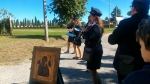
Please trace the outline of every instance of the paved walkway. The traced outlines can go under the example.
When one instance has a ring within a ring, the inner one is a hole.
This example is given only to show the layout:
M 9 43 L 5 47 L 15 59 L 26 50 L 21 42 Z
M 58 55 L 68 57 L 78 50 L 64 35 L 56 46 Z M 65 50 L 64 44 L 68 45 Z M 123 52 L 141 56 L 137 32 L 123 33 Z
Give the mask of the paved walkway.
M 86 61 L 78 60 L 74 60 L 71 58 L 75 55 L 72 54 L 61 54 L 60 63 L 60 67 L 61 71 L 65 84 L 92 84 L 90 74 L 86 72 L 85 73 L 86 67 Z M 113 68 L 112 64 L 116 48 L 116 45 L 109 45 L 107 40 L 108 38 L 108 34 L 105 34 L 102 39 L 102 43 L 104 52 L 103 55 L 102 60 L 101 69 L 98 70 L 98 72 L 100 76 L 103 83 L 104 84 L 117 84 L 117 77 L 116 72 Z M 14 83 L 25 84 L 29 81 L 30 69 L 31 64 L 29 63 L 22 63 L 22 64 L 15 66 L 6 66 L 0 67 L 0 84 L 10 84 Z M 62 53 L 66 50 L 66 48 L 62 48 Z M 71 53 L 73 50 L 73 48 L 71 48 Z M 85 44 L 82 44 L 82 49 L 84 45 Z

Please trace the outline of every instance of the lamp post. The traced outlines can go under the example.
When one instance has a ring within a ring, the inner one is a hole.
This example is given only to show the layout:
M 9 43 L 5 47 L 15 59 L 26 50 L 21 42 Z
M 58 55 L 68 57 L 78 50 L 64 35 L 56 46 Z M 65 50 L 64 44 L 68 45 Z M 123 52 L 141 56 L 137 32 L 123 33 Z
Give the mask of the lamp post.
M 45 30 L 45 39 L 48 43 L 49 40 L 48 33 L 48 31 L 47 18 L 46 3 L 46 0 L 43 0 L 43 6 L 44 18 Z

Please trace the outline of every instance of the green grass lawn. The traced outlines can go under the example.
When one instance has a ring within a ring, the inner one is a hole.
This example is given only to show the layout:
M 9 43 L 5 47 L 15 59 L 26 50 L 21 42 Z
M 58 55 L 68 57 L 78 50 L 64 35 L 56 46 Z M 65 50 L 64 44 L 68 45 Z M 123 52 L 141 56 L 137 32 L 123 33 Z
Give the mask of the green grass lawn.
M 44 35 L 44 29 L 13 29 L 13 35 Z M 48 32 L 50 36 L 52 36 L 65 35 L 67 33 L 67 29 L 49 29 L 49 31 Z
M 13 35 L 44 35 L 44 29 L 13 29 Z M 68 31 L 66 28 L 62 29 L 64 28 L 60 29 L 49 29 L 49 33 L 48 31 L 49 35 L 50 36 L 56 36 L 65 35 Z M 105 28 L 104 33 L 110 33 L 115 29 L 112 28 L 108 29 L 110 28 Z
M 19 38 L 23 38 L 36 39 L 44 39 L 45 37 L 44 29 L 13 29 L 13 36 L 17 38 L 15 39 Z M 63 37 L 61 36 L 66 36 L 66 35 L 68 32 L 69 31 L 65 28 L 59 29 L 55 28 L 57 29 L 52 28 L 54 29 L 49 29 L 48 34 L 49 32 L 49 37 L 53 37 L 57 39 L 61 39 Z M 0 36 L 1 41 L 3 38 L 4 43 L 5 41 L 10 39 L 11 41 L 14 40 L 14 41 L 16 40 L 12 38 L 8 38 L 9 35 L 4 35 Z M 106 28 L 105 27 L 104 34 L 109 33 L 110 33 L 115 29 L 111 28 Z
M 68 36 L 67 38 L 66 33 L 69 31 L 65 28 L 63 29 L 57 28 L 56 29 L 52 28 L 54 29 L 49 29 L 49 37 L 51 37 L 48 42 L 41 40 L 45 38 L 44 35 L 44 29 L 13 29 L 13 37 L 11 37 L 8 35 L 4 35 L 0 36 L 0 65 L 9 65 L 19 63 L 27 59 L 27 60 L 32 57 L 32 55 L 31 53 L 33 49 L 33 46 L 38 46 L 59 47 L 59 48 L 65 46 L 66 46 L 67 41 L 66 43 Z M 111 29 L 107 28 L 103 31 L 106 33 L 110 33 L 115 29 L 109 28 Z
M 104 33 L 112 33 L 114 30 L 114 28 L 105 28 L 104 31 Z

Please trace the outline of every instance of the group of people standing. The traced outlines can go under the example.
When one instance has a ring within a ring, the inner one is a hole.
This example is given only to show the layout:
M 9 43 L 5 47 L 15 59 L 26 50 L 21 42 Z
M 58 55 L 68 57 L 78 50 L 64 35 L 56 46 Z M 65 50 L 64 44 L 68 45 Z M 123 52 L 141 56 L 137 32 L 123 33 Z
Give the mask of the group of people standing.
M 149 14 L 149 10 L 150 0 L 133 0 L 131 7 L 131 12 L 132 16 L 129 18 L 125 19 L 121 21 L 120 22 L 118 26 L 108 38 L 108 42 L 112 45 L 117 44 L 118 46 L 118 48 L 117 48 L 113 64 L 115 69 L 116 69 L 118 77 L 118 80 L 119 84 L 121 84 L 123 81 L 123 84 L 150 84 L 150 73 L 144 74 L 143 75 L 139 72 L 136 74 L 132 75 L 133 78 L 128 78 L 127 76 L 133 72 L 136 71 L 143 69 L 141 68 L 146 69 L 142 66 L 145 66 L 146 62 L 149 62 L 142 59 L 144 59 L 142 52 L 143 53 L 148 53 L 144 51 L 141 49 L 145 46 L 139 45 L 141 44 L 137 41 L 136 37 L 139 37 L 135 35 L 137 34 L 136 33 L 140 28 L 140 23 L 141 23 L 143 19 L 148 19 L 149 17 L 148 12 Z M 140 39 L 143 38 L 148 38 L 146 37 L 140 37 Z M 150 67 L 149 68 L 145 68 L 148 69 L 150 72 Z M 148 75 L 147 77 L 144 75 Z M 144 32 L 147 31 L 146 29 Z M 149 40 L 150 40 L 150 39 L 146 39 Z M 148 44 L 150 44 L 149 42 Z M 150 55 L 149 56 L 150 58 Z M 148 65 L 150 66 L 149 64 Z
M 70 36 L 68 37 L 67 46 L 67 51 L 63 53 L 70 53 L 69 51 L 70 47 L 70 44 L 73 43 L 74 52 L 73 52 L 70 54 L 75 54 L 75 58 L 74 56 L 73 59 L 81 60 L 82 56 L 82 51 L 80 47 L 81 45 L 81 35 L 80 37 L 81 31 L 81 27 L 82 25 L 78 17 L 70 17 L 70 23 L 67 27 L 70 34 L 74 35 L 75 36 Z M 76 41 L 74 40 L 77 39 Z M 79 53 L 79 58 L 78 56 Z
M 69 33 L 72 33 L 76 35 L 74 37 L 70 36 L 68 38 L 68 44 L 67 51 L 63 53 L 69 53 L 70 43 L 73 43 L 74 51 L 74 52 L 70 54 L 74 54 L 75 52 L 75 57 L 72 58 L 75 59 L 79 59 L 77 58 L 81 59 L 82 57 L 82 52 L 80 47 L 81 45 L 81 35 L 85 40 L 85 46 L 90 48 L 94 48 L 97 44 L 97 46 L 94 51 L 94 55 L 93 53 L 91 60 L 92 58 L 92 61 L 87 61 L 87 68 L 89 73 L 91 74 L 92 78 L 93 84 L 101 84 L 101 81 L 99 76 L 96 70 L 100 68 L 101 56 L 102 58 L 103 51 L 101 43 L 101 39 L 104 31 L 104 28 L 103 23 L 100 17 L 101 15 L 102 17 L 102 14 L 100 10 L 96 8 L 92 7 L 90 13 L 89 17 L 88 18 L 88 22 L 86 26 L 82 28 L 81 27 L 79 20 L 76 18 L 72 18 L 71 16 L 70 21 L 71 22 L 69 26 L 67 26 L 67 27 L 69 31 Z M 80 38 L 79 42 L 78 40 L 77 43 L 78 44 L 75 44 L 75 40 L 76 38 Z M 79 52 L 79 57 L 77 57 L 77 54 L 76 47 Z M 78 28 L 82 30 L 80 31 L 76 31 L 75 28 Z M 76 22 L 77 20 L 77 24 Z
M 132 17 L 122 20 L 118 25 L 118 26 L 108 38 L 108 43 L 112 45 L 118 44 L 113 64 L 118 76 L 118 83 L 121 84 L 150 84 L 150 27 L 150 23 L 149 14 L 148 16 L 149 10 L 150 0 L 133 0 L 131 8 Z M 76 18 L 71 18 L 71 22 L 73 22 L 74 23 L 67 27 L 69 29 L 73 29 L 74 32 L 75 30 L 74 28 L 78 27 L 82 30 L 80 32 L 76 33 L 76 37 L 69 37 L 68 40 L 68 48 L 66 52 L 64 53 L 69 53 L 70 42 L 73 42 L 74 46 L 74 53 L 76 54 L 74 58 L 77 59 L 77 53 L 76 48 L 77 48 L 79 52 L 80 60 L 82 57 L 82 52 L 80 47 L 81 45 L 81 38 L 78 44 L 74 44 L 74 39 L 78 37 L 78 35 L 82 36 L 85 40 L 85 46 L 90 48 L 94 48 L 97 44 L 97 46 L 92 55 L 91 62 L 87 61 L 87 68 L 91 75 L 93 84 L 101 84 L 100 75 L 98 75 L 97 71 L 95 70 L 100 69 L 102 54 L 103 56 L 103 50 L 101 42 L 102 34 L 103 36 L 104 28 L 103 23 L 101 19 L 102 14 L 100 10 L 92 7 L 91 10 L 88 21 L 88 26 L 84 27 L 86 28 L 81 28 L 80 21 Z M 72 33 L 72 31 L 69 32 Z

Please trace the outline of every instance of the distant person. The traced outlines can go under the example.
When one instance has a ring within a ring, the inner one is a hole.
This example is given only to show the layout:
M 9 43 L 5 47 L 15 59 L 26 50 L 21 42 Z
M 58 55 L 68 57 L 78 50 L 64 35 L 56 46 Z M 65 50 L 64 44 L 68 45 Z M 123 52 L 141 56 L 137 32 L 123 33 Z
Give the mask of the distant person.
M 72 58 L 74 59 L 81 60 L 82 58 L 82 51 L 80 45 L 81 47 L 81 26 L 82 26 L 78 18 L 76 16 L 74 19 L 74 25 L 73 32 L 75 35 L 74 41 L 73 44 L 75 53 L 75 57 Z M 79 58 L 78 56 L 79 53 Z M 78 52 L 77 53 L 77 51 L 78 51 Z
M 88 16 L 88 21 L 85 27 L 86 30 L 92 27 L 92 24 L 90 20 L 90 16 Z M 87 68 L 86 72 L 89 72 Z M 83 36 L 83 38 L 84 38 L 84 37 Z
M 108 38 L 108 42 L 112 45 L 118 44 L 118 48 L 117 48 L 113 64 L 115 69 L 117 70 L 118 80 L 119 84 L 120 84 L 123 79 L 130 73 L 134 71 L 142 69 L 142 68 L 144 65 L 145 64 L 143 59 L 142 58 L 141 54 L 140 49 L 141 48 L 138 42 L 136 42 L 136 32 L 138 28 L 138 24 L 140 23 L 142 19 L 148 18 L 149 8 L 149 0 L 133 0 L 131 8 L 132 8 L 131 10 L 132 16 L 129 18 L 125 19 L 121 21 L 120 22 L 118 26 Z M 128 61 L 126 60 L 127 58 L 128 60 Z
M 91 61 L 87 61 L 87 68 L 90 73 L 92 77 L 92 84 L 101 84 L 101 81 L 99 75 L 96 70 L 99 69 L 100 69 L 101 62 L 101 58 L 103 53 L 103 51 L 101 43 L 101 39 L 103 32 L 104 27 L 103 24 L 102 19 L 101 21 L 100 17 L 102 14 L 100 10 L 96 8 L 92 7 L 91 10 L 90 14 L 90 18 L 89 19 L 92 25 L 86 29 L 84 27 L 82 31 L 83 31 L 83 37 L 85 37 L 85 47 L 92 48 L 94 49 L 94 53 L 91 58 Z
M 42 63 L 39 59 L 38 64 L 39 64 L 38 69 L 38 75 L 41 76 L 45 77 L 49 77 L 49 68 L 51 65 L 50 60 L 48 63 L 48 58 L 45 56 L 42 57 Z
M 122 81 L 122 84 L 150 84 L 150 17 L 149 19 L 145 19 L 145 22 L 144 19 L 141 23 L 140 25 L 139 23 L 139 29 L 137 31 L 137 35 L 136 33 L 137 39 L 137 41 L 140 43 L 141 47 L 141 53 L 142 57 L 146 63 L 143 68 L 142 70 L 137 71 L 133 72 L 126 77 L 125 80 Z
M 68 28 L 69 33 L 71 33 L 72 35 L 73 31 L 74 24 L 73 20 L 74 22 L 73 17 L 70 17 L 70 24 L 68 26 L 64 25 L 64 26 Z M 65 54 L 69 53 L 70 45 L 70 43 L 73 43 L 74 37 L 68 36 L 67 47 L 67 51 L 63 53 L 67 53 Z M 75 54 L 75 51 L 71 53 L 71 54 Z

